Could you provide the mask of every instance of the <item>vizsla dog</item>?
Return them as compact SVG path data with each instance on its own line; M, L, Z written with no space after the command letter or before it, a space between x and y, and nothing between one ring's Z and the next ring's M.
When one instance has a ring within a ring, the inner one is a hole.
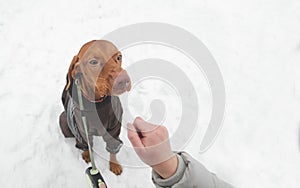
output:
M94 40L83 45L78 54L73 59L70 65L67 76L67 82L62 95L62 100L65 111L61 113L59 121L61 129L65 137L75 137L76 141L76 147L83 150L82 157L87 163L91 161L88 150L87 139L81 117L83 113L87 119L88 129L88 135L91 146L93 146L93 136L102 136L106 144L106 149L110 154L110 170L117 175L122 174L122 168L116 159L116 155L123 144L119 137L121 128L121 123L123 110L118 96L125 92L130 90L131 86L131 81L126 71L122 69L122 55L118 50L111 42L103 40ZM75 84L75 78L79 83L82 95L84 110L80 111L78 103L78 97L77 88Z

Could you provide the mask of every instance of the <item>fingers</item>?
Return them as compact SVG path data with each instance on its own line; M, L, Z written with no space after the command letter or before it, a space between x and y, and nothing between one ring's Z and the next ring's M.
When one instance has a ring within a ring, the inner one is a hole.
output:
M127 126L127 131L128 137L130 141L134 148L135 147L140 147L140 148L144 147L144 146L135 128L132 124L128 123Z

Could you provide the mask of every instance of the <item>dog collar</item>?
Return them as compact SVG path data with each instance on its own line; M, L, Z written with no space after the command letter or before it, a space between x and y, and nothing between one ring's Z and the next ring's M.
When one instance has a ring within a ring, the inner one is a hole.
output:
M83 93L82 94L89 102L96 103L100 103L104 101L105 100L107 96L105 95L99 99L95 100L88 99L90 98L88 97Z
M91 102L96 103L100 103L104 101L107 96L106 95L97 100L93 101L89 100Z

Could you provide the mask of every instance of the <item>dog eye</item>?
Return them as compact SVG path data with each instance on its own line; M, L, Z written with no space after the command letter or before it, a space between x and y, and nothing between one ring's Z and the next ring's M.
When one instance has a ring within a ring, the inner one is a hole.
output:
M117 60L120 61L122 60L122 55L118 55L120 56L117 56Z
M96 60L92 60L89 62L91 65L95 65L98 64L98 61Z

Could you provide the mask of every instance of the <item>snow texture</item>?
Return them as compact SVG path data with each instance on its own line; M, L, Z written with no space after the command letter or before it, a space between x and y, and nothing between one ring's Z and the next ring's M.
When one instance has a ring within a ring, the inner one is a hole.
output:
M194 82L200 94L199 108L202 116L197 131L185 149L221 178L240 188L280 187L296 188L300 187L300 171L299 140L300 130L299 122L300 90L300 0L247 0L243 1L237 0L163 0L142 1L134 0L123 1L119 0L86 1L78 0L44 0L10 1L0 0L0 106L1 110L0 165L0 187L56 188L61 187L68 188L87 187L84 171L88 166L81 158L81 153L74 146L74 140L63 138L58 125L58 117L63 109L60 99L65 82L66 71L73 56L85 42L94 39L99 39L106 34L122 26L147 21L169 23L183 28L194 34L206 45L217 61L223 75L226 89L226 114L222 130L213 146L205 153L199 153L200 143L211 108L211 101L208 88L202 76ZM109 171L107 161L98 154L96 160L97 165L104 175L109 187L148 188L154 187L150 178L150 168L125 166L123 174L117 177ZM149 45L124 51L124 66L146 57L169 58L175 62L179 55L172 51ZM153 97L149 94L153 87L165 88L157 82L138 86L132 93L128 108L136 115L149 116L149 110L145 103ZM175 114L173 119L166 119L171 133L177 127L169 125L180 117L180 110L176 110L176 104L180 107L176 94L171 92L154 93L174 106L167 106L166 110ZM123 148L119 157L121 162L125 162L128 158L138 160L134 154ZM126 129L122 129L122 138L126 147L130 147L126 134ZM97 151L107 158L108 155L100 145ZM139 96L138 88L144 91L145 97ZM166 50L167 53L155 53Z

